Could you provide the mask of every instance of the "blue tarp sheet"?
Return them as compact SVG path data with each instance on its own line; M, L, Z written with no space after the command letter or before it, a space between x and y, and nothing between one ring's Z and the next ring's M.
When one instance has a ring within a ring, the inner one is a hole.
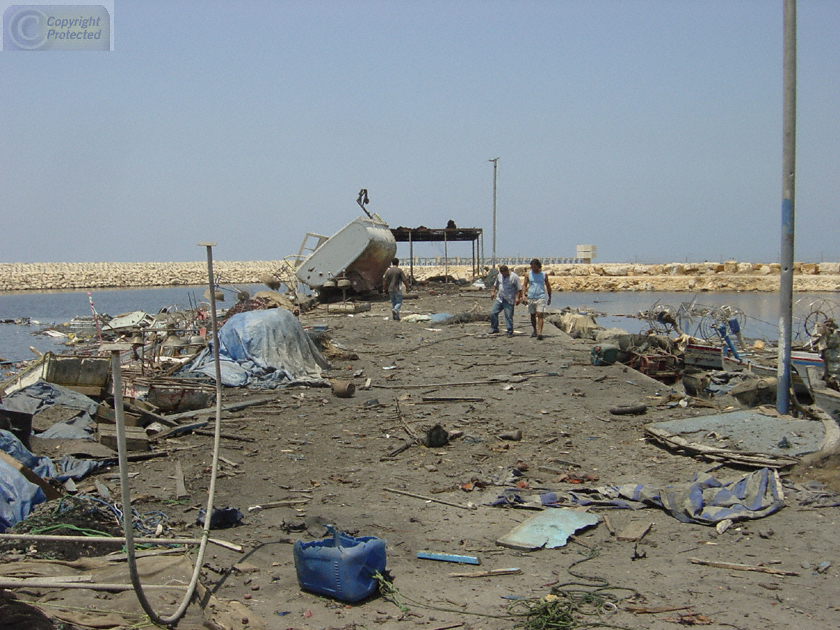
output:
M289 311L281 308L240 313L231 317L219 330L219 345L222 383L227 386L245 386L263 388L272 388L294 384L325 386L330 384L321 376L321 369L327 368L328 364L294 315ZM184 368L181 372L198 372L215 380L215 370L211 346Z
M68 455L62 456L58 467L47 457L33 454L10 432L0 429L0 449L30 469L39 476L45 479L55 479L63 482L71 478L77 480L102 467L106 463L92 460L81 460ZM38 486L30 482L15 468L4 461L0 460L0 533L26 517L34 506L46 500L43 490Z
M762 518L778 511L784 506L784 494L780 479L775 471L765 468L745 475L733 481L723 482L705 473L699 474L689 483L658 488L641 484L630 484L595 489L589 493L577 491L569 493L575 503L586 505L606 501L617 507L636 509L651 505L663 508L680 521L711 525L726 519L735 521Z
M94 425L93 417L97 409L97 403L90 398L67 388L44 381L38 381L32 385L17 391L4 398L3 403L6 408L27 413L34 414L50 406L57 405L71 409L78 410L78 415L72 419L56 423L46 431L40 434L39 437L61 439L91 439Z
M46 498L42 489L38 486L30 482L16 469L11 465L0 459L0 533L4 533L9 528L26 517L35 505L45 502Z
M583 506L598 506L637 510L650 507L663 508L679 521L711 525L727 519L734 521L763 518L784 508L784 492L778 473L766 468L752 472L732 481L721 481L705 473L697 474L691 482L660 487L638 484L632 484L594 488L582 488L565 493L545 492L532 496L524 496L520 489L507 489L490 504L496 506L529 505L536 507L558 507L572 503Z

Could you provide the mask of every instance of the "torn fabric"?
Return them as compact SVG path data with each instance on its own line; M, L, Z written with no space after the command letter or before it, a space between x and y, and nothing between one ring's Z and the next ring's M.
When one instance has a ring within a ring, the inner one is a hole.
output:
M764 468L745 475L736 480L725 483L705 473L696 475L692 482L659 488L640 484L629 484L570 492L571 500L580 505L604 504L608 503L619 507L635 509L646 506L662 507L680 521L711 525L726 519L733 521L762 518L778 511L784 506L784 491L777 472L768 468Z

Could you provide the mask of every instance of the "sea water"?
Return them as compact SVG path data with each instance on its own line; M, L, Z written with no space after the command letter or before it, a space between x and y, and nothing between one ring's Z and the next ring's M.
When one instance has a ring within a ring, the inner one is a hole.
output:
M35 358L30 346L41 352L49 350L56 352L66 351L65 339L54 339L38 333L51 325L68 323L73 317L91 315L90 299L98 313L114 316L140 310L154 315L164 309L188 309L202 301L206 287L177 287L109 290L91 290L90 298L86 290L38 292L0 292L0 321L21 318L30 318L30 325L0 324L0 358L6 361L21 361ZM606 328L615 327L634 333L647 329L649 324L646 318L637 316L656 306L678 310L682 305L696 309L711 308L725 305L742 310L746 317L742 333L749 339L778 340L779 293L734 292L727 293L609 292L555 292L549 310L556 311L568 307L574 310L595 312L597 323ZM794 337L811 309L818 308L827 315L840 319L840 296L836 293L794 294ZM226 288L226 301L218 304L219 308L230 307L236 300L236 290ZM518 307L515 319L520 328L528 325L526 308ZM252 294L266 288L262 285L257 284L236 287ZM684 332L697 335L694 325L699 324L699 319ZM474 301L471 294L463 303L471 305ZM488 297L486 304L489 313L491 305Z
M65 324L75 317L92 315L90 300L97 314L106 314L112 317L136 311L144 311L153 315L163 309L174 310L186 310L206 301L203 296L207 286L177 287L109 290L90 289L91 296L86 290L36 292L0 292L0 321L29 318L29 324L0 324L0 359L7 361L29 360L36 358L30 346L41 352L51 351L56 352L67 351L66 338L52 338L38 333L49 326ZM217 303L218 308L224 308L236 303L236 290L222 288L226 301ZM267 287L261 285L237 285L237 289L253 294Z

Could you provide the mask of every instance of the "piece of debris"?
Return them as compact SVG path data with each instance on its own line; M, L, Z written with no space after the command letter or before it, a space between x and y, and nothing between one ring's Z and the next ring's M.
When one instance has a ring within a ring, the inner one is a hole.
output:
M270 509L282 507L293 507L299 505L307 504L310 499L287 499L278 501L268 502L248 507L248 512L251 513L259 512L266 509Z
M627 542L638 542L650 531L653 526L653 522L636 522L626 525L616 536L617 540Z
M437 424L427 431L423 439L423 444L430 448L436 448L444 446L449 443L449 433L439 424Z
M386 487L384 490L390 492L423 500L434 502L453 507L472 510L476 509L475 504L462 505L442 500L424 496L400 490Z
M726 562L702 560L697 558L690 558L691 563L730 570L734 570L767 573L774 575L797 577L800 573L789 571L784 571L761 566L755 566L740 564Z
M644 415L647 411L647 405L643 404L633 404L629 405L622 405L611 407L608 412L613 415Z
M210 529L220 529L232 527L239 524L243 518L243 514L238 509L230 507L222 508L214 508L210 520ZM206 508L200 508L196 523L203 527L205 522Z
M716 524L715 528L718 534L723 534L732 526L733 522L731 519L724 519Z
M457 555L425 551L417 552L416 558L421 559L426 559L447 562L465 564L478 565L482 564L479 558L472 556Z
M571 535L581 529L598 524L599 519L596 515L566 508L551 508L537 514L522 523L501 538L497 540L497 544L506 547L523 550L531 550L543 548L555 548L564 546Z
M332 391L335 396L341 398L349 398L353 396L356 389L355 384L351 381L340 381L332 381Z
M498 569L495 569L484 571L461 573L448 573L449 577L470 578L475 578L490 577L504 575L518 575L522 573L522 570L518 568L502 568Z

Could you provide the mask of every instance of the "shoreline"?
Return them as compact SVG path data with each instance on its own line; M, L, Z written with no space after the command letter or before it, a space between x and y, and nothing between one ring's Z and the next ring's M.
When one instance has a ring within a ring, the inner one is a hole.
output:
M545 265L545 269L555 290L577 292L648 291L655 292L735 292L740 291L773 292L779 289L779 265L728 261L723 263L677 263L649 265L616 263ZM0 263L0 292L11 292L92 289L120 289L207 285L206 261L191 262L115 263ZM840 292L840 263L794 263L794 292ZM280 268L282 261L214 261L214 271L221 285L263 283L262 277L270 275ZM414 279L421 281L448 273L452 278L472 281L471 266L414 266ZM515 265L511 269L521 276L528 271L526 265Z

